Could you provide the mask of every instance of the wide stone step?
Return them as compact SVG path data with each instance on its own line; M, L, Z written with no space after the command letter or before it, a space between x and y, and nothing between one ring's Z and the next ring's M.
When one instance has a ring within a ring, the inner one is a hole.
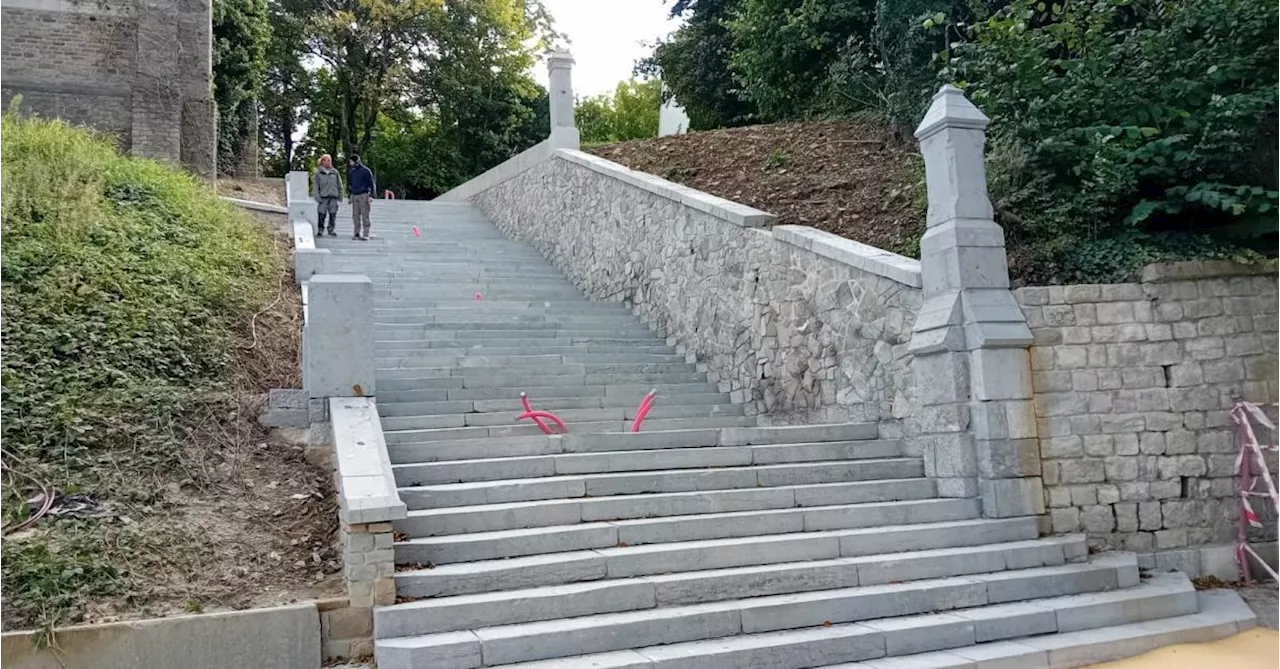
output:
M449 400L448 389L427 390L417 391L395 391L379 392L379 407L384 415L419 415L432 412L420 410L433 403L451 401L463 401L471 403L475 411L523 411L517 394L509 394L499 399ZM633 394L606 396L604 386L587 389L597 391L564 397L537 395L537 406L548 410L612 406L636 406L645 393L637 390ZM696 388L689 392L680 390L659 394L654 408L667 404L680 405L729 404L729 393L706 392L704 388ZM583 390L584 387L545 390ZM694 384L699 387L706 384Z
M442 340L481 340L496 339L513 341L547 339L608 340L612 342L624 341L649 342L656 341L665 342L665 338L646 328L638 326L631 328L594 329L579 327L567 328L517 329L431 329L403 332L375 331L375 350L387 348L382 345L397 342L409 343Z
M479 412L415 415L383 418L382 425L384 430L399 430L441 427L474 426L503 426L524 423L516 418L519 414L509 409L495 412ZM650 420L732 417L741 417L745 415L742 405L704 405L653 408L646 418L646 423ZM579 423L621 420L633 421L637 412L637 406L624 406L616 401L607 406L596 408L563 409L554 413L566 423ZM542 408L547 408L543 403L539 403Z
M424 484L474 482L591 473L612 473L690 468L733 467L790 463L895 458L902 457L901 442L886 441L855 441L753 446L688 448L490 458L411 464L398 464L393 467L398 480L412 480Z
M453 376L482 379L489 378L502 378L513 375L526 377L532 374L544 376L578 376L608 374L698 374L694 365L682 361L676 362L597 363L552 362L557 356L542 356L542 362L522 365L507 365L481 357L471 360L459 360L457 366L378 367L375 371L378 378L405 378Z
M839 629L857 629L857 636L847 636L831 646L844 649L842 656L811 658L813 664L743 665L731 655L713 664L695 654L696 663L683 666L817 666L842 661L882 657L893 648L908 656L925 643L927 650L968 645L952 628L969 624L956 617L940 617L935 614L1056 596L1114 590L1131 577L1130 587L1137 585L1136 560L1128 556L1132 569L1102 561L960 577L762 597L705 604L583 616L557 620L476 628L468 631L379 639L376 644L379 667L426 666L454 669L488 666L715 639L731 648L743 643L748 650L761 643L739 636L808 628L805 632L829 635L842 623L860 623ZM990 627L1010 626L1014 619L1025 625L1030 607L1007 607L1008 618ZM913 621L881 620L931 614ZM713 650L717 644L704 644L703 649Z
M410 538L394 546L398 564L440 564L477 561L591 549L610 551L612 577L667 573L858 556L901 551L969 546L1037 538L1036 534L1016 519L991 520L969 519L974 507L965 504L923 503L914 509L923 520L929 513L960 514L960 520L909 525L875 525L889 514L911 514L887 504L868 508L866 515L849 514L843 510L827 511L816 518L839 529L763 534L742 517L722 528L712 526L705 518L687 518L649 526L633 523L632 534L656 539L695 536L686 540L624 545L617 539L619 527L605 522L556 527L555 531L539 528ZM606 544L612 536L616 549Z
M1020 541L979 546L735 568L627 578L609 578L607 559L600 555L596 563L580 562L576 567L590 574L601 573L596 579L534 586L523 589L506 589L495 583L485 592L449 596L410 594L435 590L430 582L420 589L411 577L431 570L397 574L397 596L407 598L435 597L429 600L379 608L375 613L375 633L381 638L427 634L606 613L894 583L1063 565L1070 560L1083 560L1088 552L1083 535L1068 538ZM913 566L902 575L896 573L899 561Z
M493 532L589 522L663 518L673 516L710 514L930 499L935 496L935 483L930 478L903 479L744 489L517 502L410 511L405 519L394 521L395 529L411 537L438 536L483 532Z
M626 325L641 325L637 318L628 313L553 314L539 313L522 314L448 313L439 313L425 316L375 317L375 327L380 330L390 328L427 327L442 328L446 326L454 326L450 329L474 328L482 329L491 324L519 327L523 324L542 325L586 324L612 327Z
M560 374L556 375L514 372L498 375L473 376L469 375L429 376L417 374L393 374L389 376L377 375L379 391L385 391L452 388L496 391L486 397L518 397L521 392L534 396L530 388L539 387L553 388L558 387L568 388L586 386L634 386L649 387L687 384L693 386L708 387L704 372L687 372L654 374L638 373Z
M504 349L511 352L482 349L430 349L396 357L376 357L377 369L440 367L500 367L572 364L606 365L613 364L642 364L669 363L688 364L686 356L667 351L654 353L629 351L627 347L618 347L619 351L611 353L591 353L571 347L564 347L559 351Z
M415 416L476 412L481 413L501 412L511 418L523 410L519 399L513 398L502 400L461 400L447 401L447 395L439 395L440 400L420 402L390 402L382 401L378 403L379 414L384 417ZM649 415L656 418L701 415L707 410L729 415L742 415L742 406L730 404L727 394L685 394L674 400L670 395L656 398ZM607 408L620 408L624 410L623 418L630 419L636 414L639 404L630 398L616 397L585 397L538 399L538 408L552 411L561 410ZM659 405L664 401L675 406Z
M822 666L832 669L973 669L977 667L1080 667L1134 656L1164 645L1210 641L1231 636L1254 626L1247 607L1234 591L1189 592L1185 576L1161 574L1133 588L955 610L942 614L924 614L818 628L754 634L555 659L499 665L513 669L695 669L706 667L728 667L748 669L803 669Z
M504 426L450 427L434 429L421 429L394 431L386 431L385 437L388 444L398 444L437 441L453 439L477 439L487 437L506 437L544 434L532 423ZM681 419L658 419L644 422L644 428L655 432L703 427L713 428L750 426L756 424L753 417L720 417ZM631 428L630 421L573 422L567 424L570 434L585 436L600 433L621 433Z
M563 336L530 338L488 337L474 338L469 336L460 338L456 337L449 339L428 339L388 340L375 343L375 352L383 357L390 353L425 351L432 349L514 349L518 352L551 346L560 347L569 346L581 351L584 346L588 352L595 347L606 347L601 352L615 351L620 347L637 352L647 351L668 352L672 350L663 339L655 336L625 337L615 337Z
M378 389L378 401L397 402L460 400L488 400L519 401L519 392L526 392L536 408L545 400L587 397L621 398L628 402L638 402L648 391L656 389L659 395L674 403L680 397L691 394L702 395L712 394L725 396L727 402L728 394L719 392L716 385L704 382L676 384L645 384L577 386L551 386L540 384L515 391L503 388L462 388L462 378L443 379L443 385L417 387L411 380L391 380L380 383ZM434 393L440 389L448 390L444 397Z
M758 466L550 476L535 478L425 485L413 476L421 468L410 465L396 466L396 476L400 497L410 509L418 509L591 496L595 497L655 493L766 487L914 477L924 475L923 461L918 458L888 458L847 461L813 462Z

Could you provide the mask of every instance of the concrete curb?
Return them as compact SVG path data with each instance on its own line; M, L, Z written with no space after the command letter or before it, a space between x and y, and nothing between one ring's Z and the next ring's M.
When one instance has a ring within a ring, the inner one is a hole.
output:
M315 602L290 606L71 627L56 630L57 650L35 648L36 631L11 632L0 635L0 663L8 669L224 669L228 667L271 667L275 669L317 669L321 662L321 635L320 614Z

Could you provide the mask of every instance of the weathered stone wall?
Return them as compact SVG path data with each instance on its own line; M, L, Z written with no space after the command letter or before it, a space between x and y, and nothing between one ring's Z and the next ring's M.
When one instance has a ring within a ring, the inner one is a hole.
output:
M558 151L555 156L471 198L507 235L530 242L592 297L630 302L639 316L686 348L736 401L747 403L747 410L771 422L881 421L891 433L895 421L906 416L912 374L906 348L920 303L918 271L905 259L807 228L781 225L773 230L745 227L762 214L577 152ZM880 254L898 280L853 265L875 266L857 253ZM749 212L741 217L724 214L730 206Z
M0 17L5 27L5 37L0 43L0 86L6 106L15 95L22 95L22 112L65 119L72 123L87 125L116 136L122 149L143 156L184 164L193 171L210 178L214 175L216 148L216 116L211 89L211 3L207 0L2 0Z
M1036 340L1031 353L1044 482L1053 532L1086 531L1097 545L1141 552L1232 541L1238 515L1233 475L1236 453L1230 409L1238 398L1260 403L1277 401L1277 279L1274 269L1258 270L1225 263L1181 263L1148 267L1140 283L1023 288L1016 291Z

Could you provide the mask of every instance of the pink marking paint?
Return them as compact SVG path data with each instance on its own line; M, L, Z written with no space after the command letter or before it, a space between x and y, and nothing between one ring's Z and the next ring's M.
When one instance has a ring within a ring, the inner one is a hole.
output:
M478 302L482 301L483 299L482 293L478 292L475 295L475 300Z
M416 225L412 226L412 231L415 237L419 238L423 237L420 228Z

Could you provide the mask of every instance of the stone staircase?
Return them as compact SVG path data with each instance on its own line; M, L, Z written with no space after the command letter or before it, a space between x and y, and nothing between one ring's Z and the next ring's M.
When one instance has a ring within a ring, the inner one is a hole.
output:
M410 511L396 526L397 604L374 610L376 658L380 669L465 669L487 667L795 669L834 666L874 669L945 667L1070 667L1131 655L1168 643L1217 638L1252 625L1253 616L1233 592L1198 593L1181 573L1140 574L1131 554L1088 555L1084 536L1040 538L1035 517L985 519L977 500L939 498L920 458L867 423L761 428L686 359L618 304L589 301L533 249L508 239L468 205L375 201L373 241L323 238L318 246L333 250L333 271L367 273L375 282L377 402L401 497ZM516 424L520 392L569 423L569 435L548 437L527 422ZM659 397L641 433L627 433L640 399L653 388Z

